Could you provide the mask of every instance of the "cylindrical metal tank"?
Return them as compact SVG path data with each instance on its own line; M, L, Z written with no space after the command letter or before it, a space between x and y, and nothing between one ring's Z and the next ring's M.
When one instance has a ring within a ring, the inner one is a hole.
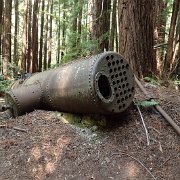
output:
M71 62L55 69L39 73L33 75L7 94L7 103L11 104L12 107L16 106L16 113L14 116L20 115L25 113L31 111L35 108L55 110L67 112L80 113L118 114L124 111L131 105L134 95L134 77L133 72L128 63L121 55L114 52L109 51L90 57ZM39 100L35 103L34 98ZM30 107L28 111L28 106Z

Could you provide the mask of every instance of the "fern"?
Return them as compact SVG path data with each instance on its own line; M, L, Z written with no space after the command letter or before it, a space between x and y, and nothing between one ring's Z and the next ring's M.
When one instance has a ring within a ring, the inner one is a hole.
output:
M157 102L153 100L151 101L140 101L135 103L135 105L143 107L149 107L157 105L159 105L159 102Z

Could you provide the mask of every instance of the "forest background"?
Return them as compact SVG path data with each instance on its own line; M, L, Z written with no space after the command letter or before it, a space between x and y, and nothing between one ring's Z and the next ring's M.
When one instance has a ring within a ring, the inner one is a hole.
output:
M167 79L172 78L179 82L180 74L180 0L83 0L0 0L0 74L1 90L5 85L5 81L16 77L20 74L40 72L59 66L63 63L79 58L105 51L115 51L123 55L131 65L136 75L141 78L148 77L159 79Z

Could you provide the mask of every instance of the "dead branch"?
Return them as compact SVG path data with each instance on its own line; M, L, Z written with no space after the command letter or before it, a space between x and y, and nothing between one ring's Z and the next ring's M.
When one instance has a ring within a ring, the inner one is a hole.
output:
M180 128L173 120L161 107L162 106L156 105L154 106L161 114L169 123L176 131L178 134L179 136L180 134ZM150 98L149 94L147 92L144 87L143 87L141 83L136 77L135 75L135 80L138 86L143 92L146 96L148 98Z

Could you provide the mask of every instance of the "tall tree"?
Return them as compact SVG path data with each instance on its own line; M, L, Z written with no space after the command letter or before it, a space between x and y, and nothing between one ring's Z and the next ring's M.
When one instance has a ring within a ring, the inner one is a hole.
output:
M45 0L42 0L42 5L41 9L42 7L41 12L41 28L40 37L40 41L39 56L39 70L41 73L42 69L42 59L43 55L42 57L43 49L43 37L44 23L44 12L45 4Z
M111 4L111 0L105 0L107 1L101 0L89 0L89 26L90 34L91 38L95 40L97 39L98 41L98 48L100 51L104 51L104 49L108 50L109 48L109 40L108 35L110 27L110 14Z
M14 39L14 54L13 61L14 65L13 72L14 76L16 77L18 73L18 55L19 57L18 52L18 38L19 22L19 1L17 0L14 1L15 5L15 24Z
M166 24L166 20L167 20L165 12L167 7L167 2L164 0L156 0L156 4L154 8L154 12L156 12L155 20L154 25L155 30L154 34L155 38L156 58L157 62L157 70L159 75L162 76L163 68L163 64L165 48L164 48L166 44L165 41L166 29L165 31Z
M48 19L49 5L49 0L47 0L46 11L45 26L44 42L44 66L43 70L46 70L47 68L47 52L48 48L47 48L48 34L48 21L49 17Z
M126 1L119 1L119 24L120 40L119 38L120 46L120 52L129 62L138 76L140 77L145 76L151 76L152 74L156 72L156 65L155 56L153 48L154 39L153 38L154 29L153 26L153 6L154 2L151 0L140 0L142 1L134 0L128 0Z
M174 48L174 44L175 30L177 18L178 13L180 6L180 0L174 0L173 5L172 15L171 20L169 33L168 40L167 54L166 59L166 64L165 64L167 72L168 70L169 72L172 66L173 52Z
M57 19L57 42L58 40L57 47L58 45L57 50L57 59L56 63L59 64L60 62L60 40L61 26L61 22L60 15L61 17L60 4L60 0L59 1L58 12L59 10L58 15L59 15Z
M3 12L3 3L4 5L3 0L0 0L0 63L1 61L1 44L2 40L1 42L2 28L2 22L3 16L2 18Z
M50 27L48 28L50 28L49 32L48 45L48 68L52 67L51 66L51 62L52 48L52 27L53 13L53 0L51 0L50 5Z
M10 0L6 0L5 2L4 17L4 21L3 38L3 73L4 75L8 75L9 71L8 70L8 63L11 62L11 19L12 5L12 1Z
M28 5L28 44L27 59L27 72L30 72L31 56L31 52L32 38L31 36L32 32L32 19L31 21L32 17L32 0L29 0Z
M117 0L113 0L113 5L112 14L111 18L112 16L111 21L111 28L110 39L109 44L110 42L109 47L109 49L113 51L114 49L114 43L116 32L117 25L116 20L116 12L117 8L116 10Z
M32 35L31 33L32 41L31 57L30 72L33 73L38 71L38 20L39 8L39 4L40 0L34 0L33 10L33 14L32 29Z
M22 41L22 55L21 68L24 73L26 72L27 55L27 30L28 18L27 20L28 14L28 0L25 0L24 5L24 13L23 22L23 26Z

